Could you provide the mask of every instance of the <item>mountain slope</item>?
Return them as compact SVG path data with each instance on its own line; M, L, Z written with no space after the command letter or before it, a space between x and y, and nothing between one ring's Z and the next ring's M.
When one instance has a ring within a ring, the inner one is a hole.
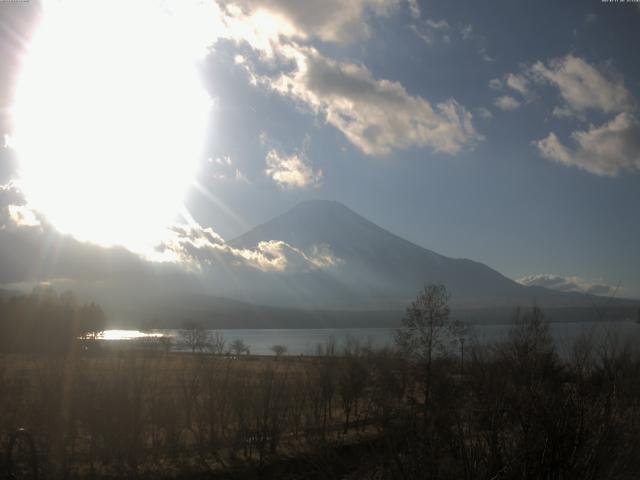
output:
M544 306L568 306L589 305L589 299L584 295L551 291L543 288L522 286L485 265L471 260L449 258L409 242L378 226L338 202L324 201L310 201L302 203L285 213L259 226L230 242L234 247L253 248L261 241L282 240L305 251L319 245L326 245L341 262L328 269L296 274L285 280L281 279L269 287L263 285L257 299L262 302L288 303L298 297L313 298L321 306L381 308L405 304L412 299L424 283L444 283L451 293L453 305L472 307L488 307L530 304L535 301Z

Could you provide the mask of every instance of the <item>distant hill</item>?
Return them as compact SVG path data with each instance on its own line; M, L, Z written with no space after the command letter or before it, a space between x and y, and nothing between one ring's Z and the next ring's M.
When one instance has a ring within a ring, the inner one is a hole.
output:
M537 303L552 321L596 320L602 317L602 307L606 305L606 319L636 319L639 302L557 291L539 287L523 286L484 264L471 260L446 257L408 241L376 225L336 201L308 201L301 204L229 242L233 247L253 249L262 241L281 240L307 253L316 247L326 247L339 261L332 266L316 269L295 269L291 272L266 272L250 267L236 268L232 263L219 262L205 278L190 277L191 284L179 277L170 283L161 272L151 280L137 285L117 284L110 289L96 288L91 296L103 305L114 326L161 327L179 328L187 322L198 322L212 328L318 328L390 326L398 324L407 306L426 283L443 283L450 292L453 317L476 323L499 323L509 321L516 306L528 307Z
M199 295L184 295L151 299L145 304L138 304L136 308L112 309L107 312L112 321L110 328L125 328L130 327L155 329L162 328L180 329L189 324L196 323L210 329L276 329L398 327L404 314L404 307L391 310L323 310L277 307L252 304L215 296ZM512 318L515 309L508 307L489 308L453 308L452 318L473 324L489 324L508 323ZM545 317L551 321L592 321L601 320L601 312L591 307L572 307L554 308L544 309ZM606 309L604 318L608 321L635 319L636 311L635 307L617 305Z
M317 308L357 308L390 309L407 305L425 283L444 283L452 295L452 305L463 308L502 308L535 303L543 307L592 307L595 297L577 293L560 292L540 287L523 286L484 264L472 260L447 257L412 243L376 225L339 202L317 200L304 202L283 214L259 226L230 242L234 247L255 248L260 241L281 240L305 251L319 245L326 245L341 262L327 269L289 275L271 280L269 274L259 273L238 278L244 288L258 303ZM233 295L233 291L224 292Z
M14 290L0 289L0 300L10 298L15 296L20 295L20 292Z
M106 313L118 322L110 326L116 328L132 326L147 328L180 328L190 323L196 323L211 329L266 328L329 328L352 327L386 327L398 325L403 313L402 309L394 310L321 310L303 309L258 305L215 296L199 295L183 295L174 297L154 298L144 305L140 304L133 308L112 309Z

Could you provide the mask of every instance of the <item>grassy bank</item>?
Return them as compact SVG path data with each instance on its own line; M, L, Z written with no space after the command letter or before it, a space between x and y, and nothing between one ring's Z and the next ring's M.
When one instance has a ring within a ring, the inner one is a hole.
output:
M356 340L339 352L327 349L314 357L238 357L128 349L110 351L75 348L64 354L0 354L0 443L5 447L11 432L18 427L27 427L36 439L41 471L47 478L415 478L454 479L543 478L618 479L637 478L640 461L634 453L640 445L640 357L635 348L613 337L592 342L586 337L572 344L568 358L558 356L546 324L539 317L525 317L514 323L509 337L499 345L467 345L463 355L458 348L443 348L430 365L401 351L377 350L361 346Z

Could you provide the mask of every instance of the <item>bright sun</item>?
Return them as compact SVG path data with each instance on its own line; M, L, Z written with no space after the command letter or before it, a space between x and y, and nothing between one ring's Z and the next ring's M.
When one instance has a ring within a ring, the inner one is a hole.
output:
M146 251L163 236L165 227L173 221L181 209L186 189L192 181L202 148L211 101L204 90L196 71L196 61L206 43L206 14L193 2L137 0L132 2L69 0L45 3L41 22L23 64L13 108L14 129L11 141L18 154L20 184L31 207L43 213L59 231L103 245L119 244L138 251Z

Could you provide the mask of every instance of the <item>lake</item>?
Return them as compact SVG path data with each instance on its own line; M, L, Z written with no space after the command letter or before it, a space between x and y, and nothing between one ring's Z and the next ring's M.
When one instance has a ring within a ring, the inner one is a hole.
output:
M289 355L308 355L316 353L318 345L325 345L329 342L335 341L339 353L349 338L358 338L362 344L369 343L375 347L391 346L393 342L393 328L345 328L343 329L221 329L215 331L222 334L227 345L239 338L248 345L252 354L259 355L272 355L271 347L275 345L286 345ZM640 325L631 321L618 321L616 322L572 322L550 323L551 333L561 354L567 354L573 342L581 336L588 335L596 342L602 342L606 340L615 341L621 344L626 342L638 345L640 340ZM102 338L106 340L134 340L142 338L168 336L174 340L174 351L186 350L185 346L181 344L181 331L168 329L144 332L133 330L106 330ZM491 343L506 338L511 326L507 324L479 325L471 327L468 336L470 341L477 341L482 344Z

